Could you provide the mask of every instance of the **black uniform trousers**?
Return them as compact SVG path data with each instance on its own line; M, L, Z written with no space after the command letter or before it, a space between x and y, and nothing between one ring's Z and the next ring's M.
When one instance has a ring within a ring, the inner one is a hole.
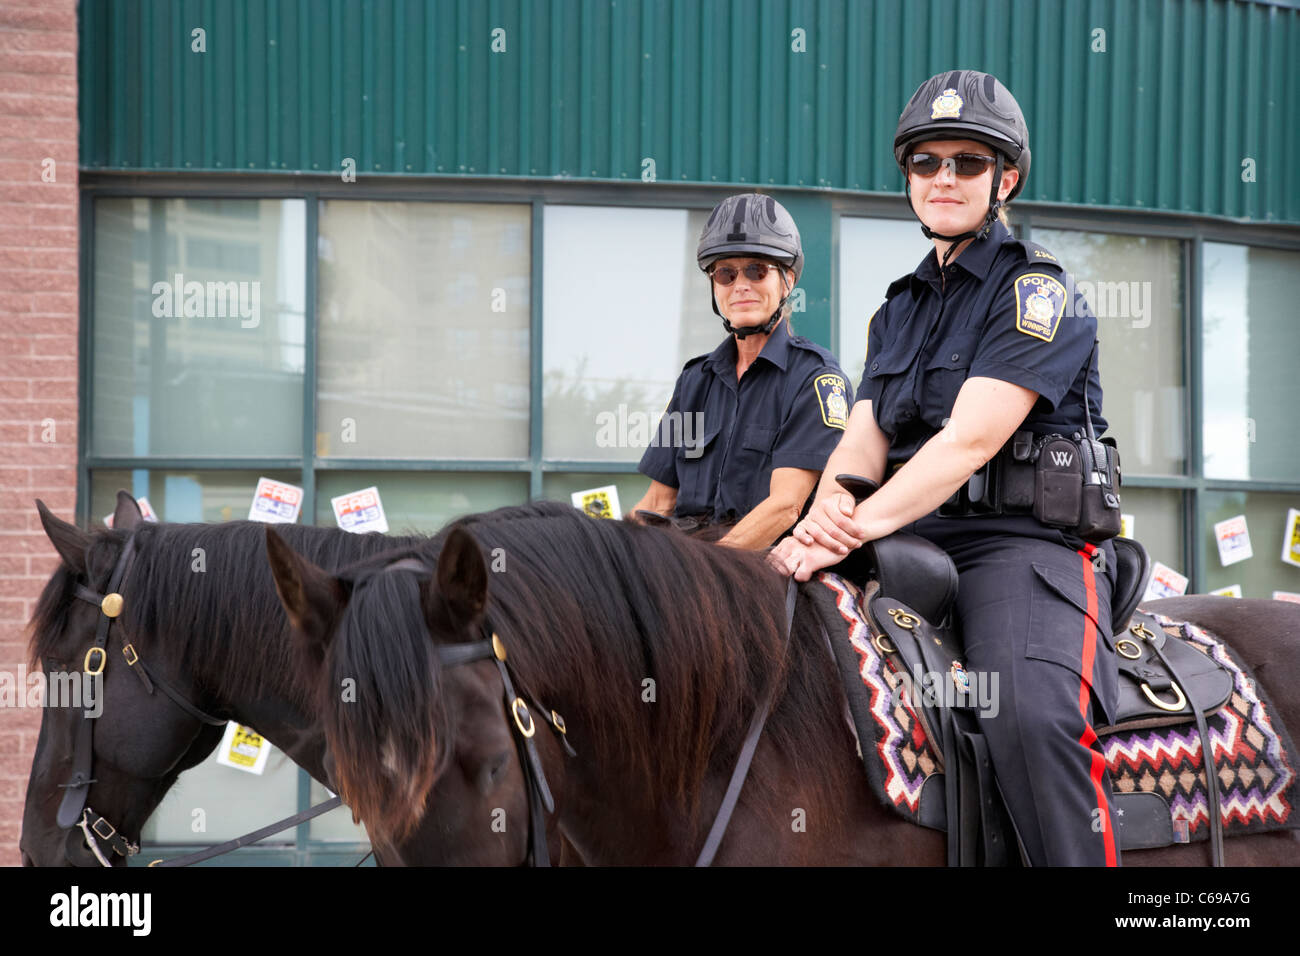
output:
M923 519L911 528L932 540L952 556L959 572L957 610L969 671L976 680L998 678L995 704L979 715L1001 789L1031 865L1119 865L1119 854L1109 779L1093 726L1114 712L1118 674L1110 633L1110 603L1116 574L1112 548L1102 545L1103 558L1095 561L1087 552L1073 549L1060 532L1039 525L1026 515L1003 518ZM1022 534L1030 521L1037 538Z

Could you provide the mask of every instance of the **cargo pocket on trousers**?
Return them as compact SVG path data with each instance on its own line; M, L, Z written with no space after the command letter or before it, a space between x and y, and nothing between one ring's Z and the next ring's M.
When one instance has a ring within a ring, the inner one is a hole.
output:
M1081 569L1073 574L1052 566L1033 563L1035 582L1030 604L1029 632L1025 653L1027 657L1059 663L1092 684L1092 673L1084 674L1085 620L1091 621L1098 643L1093 656L1104 647L1110 647L1111 637L1107 630L1109 624L1108 589L1099 590L1093 602L1098 611L1089 614L1089 601Z

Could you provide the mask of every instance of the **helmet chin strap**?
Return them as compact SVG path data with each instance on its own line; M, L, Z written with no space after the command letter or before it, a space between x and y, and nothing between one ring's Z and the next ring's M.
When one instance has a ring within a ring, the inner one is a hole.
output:
M764 325L741 327L735 327L730 322L719 310L716 299L716 294L712 294L713 311L722 318L722 322L726 331L740 339L756 334L770 334L780 320L782 311L791 293L787 291L780 300L776 309ZM785 271L782 266L780 273L785 286Z
M968 239L983 238L988 235L1003 203L997 196L1004 167L1004 159L1000 151L995 150L996 164L990 195L989 207L981 224L976 229L953 235L937 233L928 227L916 212L910 196L910 176L905 181L905 193L911 210L921 224L922 231L927 239L939 239L951 243L940 264L941 269L946 266L961 242Z

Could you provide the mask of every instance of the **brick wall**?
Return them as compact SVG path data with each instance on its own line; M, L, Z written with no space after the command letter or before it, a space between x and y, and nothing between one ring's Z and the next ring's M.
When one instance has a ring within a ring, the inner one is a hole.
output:
M58 515L71 520L75 504L77 451L78 269L76 0L0 0L0 583L0 669L16 676L27 656L25 628L42 586L58 562L40 526L33 500L40 496ZM0 865L17 865L23 798L39 725L40 711L0 706Z

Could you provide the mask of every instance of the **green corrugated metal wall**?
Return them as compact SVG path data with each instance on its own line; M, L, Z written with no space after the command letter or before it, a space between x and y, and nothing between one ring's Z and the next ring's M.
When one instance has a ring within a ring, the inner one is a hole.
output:
M1035 161L1024 199L1300 222L1300 192L1287 164L1300 150L1300 10L1249 0L612 0L269 0L83 0L81 7L81 159L91 169L337 173L346 156L364 173L641 180L645 159L653 159L658 181L833 188L897 193L902 187L889 150L898 111L921 79L954 65L988 70L1005 81L1027 112ZM206 53L191 52L193 29L206 30ZM1255 159L1256 182L1242 182L1243 159ZM494 28L504 29L505 52L492 52ZM1105 30L1106 52L1092 52L1096 29ZM807 52L792 51L800 29Z

